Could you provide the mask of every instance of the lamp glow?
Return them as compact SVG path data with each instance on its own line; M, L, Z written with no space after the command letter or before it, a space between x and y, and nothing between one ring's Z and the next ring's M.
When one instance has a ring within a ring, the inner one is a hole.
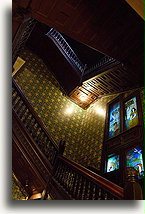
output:
M103 116L105 115L105 112L103 108L99 107L96 108L96 113Z
M66 108L65 113L69 115L73 113L74 109L71 105L70 107Z
M82 102L86 101L87 97L87 95L82 95L81 94L80 99Z

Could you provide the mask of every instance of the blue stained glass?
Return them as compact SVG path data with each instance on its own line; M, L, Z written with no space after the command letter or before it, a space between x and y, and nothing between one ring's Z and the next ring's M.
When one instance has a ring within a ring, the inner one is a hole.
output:
M137 125L138 123L138 115L137 108L136 97L131 98L133 99L128 100L125 104L125 125L127 130Z
M108 158L107 165L107 172L109 172L119 169L119 155L118 155Z
M129 167L134 167L139 173L139 177L143 176L144 172L143 161L142 153L142 149L139 147L135 147L137 148L134 148L128 151L126 155L126 166Z
M120 132L120 103L118 102L114 104L110 107L109 118L109 138L113 137L119 134Z

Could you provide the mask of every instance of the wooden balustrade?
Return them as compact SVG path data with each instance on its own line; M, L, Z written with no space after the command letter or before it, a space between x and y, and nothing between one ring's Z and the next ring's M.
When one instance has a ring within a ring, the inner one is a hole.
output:
M113 67L120 64L120 62L113 58L108 56L105 56L102 58L95 64L87 68L84 73L83 80L84 81L86 81L88 79L100 74L100 73L104 72Z
M88 77L88 75L92 74L92 72L96 71L95 75L99 74L100 72L105 71L110 68L116 65L120 64L120 62L113 58L108 56L105 56L93 65L89 67L86 66L88 65L84 65L80 60L72 49L63 37L59 32L52 28L51 28L47 34L46 34L56 45L63 54L65 53L65 54L71 63L80 71L81 71L83 80L84 82Z
M57 31L55 29L51 28L49 32L46 35L53 40L58 47L61 48L60 51L62 50L66 55L72 63L74 65L78 68L76 69L79 69L80 72L83 73L86 67L80 60L72 49L61 34Z
M115 61L118 62L118 61L111 57L107 56L106 56L101 59L95 64L89 67L85 72L86 73L88 73L100 68L101 67L106 66L108 64L115 62Z
M12 62L14 63L19 53L24 46L32 31L35 26L35 25L37 22L36 20L29 17L27 13L27 17L25 13L26 18L25 16L25 18L20 26L16 35L13 42L12 49Z
M55 181L65 190L66 194L68 194L71 199L80 200L120 200L124 199L124 193L123 188L122 188L117 185L94 173L82 166L74 162L69 160L65 157L61 156L59 156L55 167L54 176Z
M35 112L33 108L27 100L20 89L16 83L14 79L13 79L12 98L12 105L13 109L21 121L24 125L28 132L31 136L36 144L37 144L39 148L49 161L53 166L57 153L58 155L58 147L54 141L49 134L45 127L45 126Z

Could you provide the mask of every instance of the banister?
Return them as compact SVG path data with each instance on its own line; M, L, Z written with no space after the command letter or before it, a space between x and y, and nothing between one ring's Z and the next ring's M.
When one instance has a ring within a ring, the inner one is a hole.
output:
M88 169L70 160L63 156L58 155L58 163L59 163L63 162L66 167L67 165L70 170L73 169L79 176L77 177L87 178L87 182L89 183L89 181L91 186L91 183L95 183L97 185L105 191L108 193L108 192L113 195L119 199L123 199L124 197L124 189L119 186L113 183L108 180L97 174L96 174ZM62 179L63 175L62 174L61 180L64 180ZM65 171L63 171L63 174L65 174ZM56 167L57 169L57 166Z
M109 65L113 65L114 66L120 64L120 62L113 58L109 56L105 56L102 58L97 62L95 63L97 64L94 64L89 67L85 70L84 75L86 75L94 71L94 70L98 70L98 71L104 67L105 67Z
M45 125L36 113L34 109L31 104L30 104L20 88L14 79L15 78L12 78L12 82L14 86L17 90L22 99L25 103L30 111L34 116L37 121L38 122L42 129L50 139L52 142L55 148L58 150L58 146L48 132L46 127Z
M51 28L46 35L47 36L53 40L60 50L61 51L63 51L63 55L65 52L65 54L76 68L82 73L84 72L85 68L85 66L80 60L70 46L64 38L59 32L52 28Z
M74 65L81 74L82 76L82 81L84 81L91 77L92 77L101 73L108 69L117 65L121 63L115 59L111 57L106 55L94 64L88 67L87 64L83 64L80 60L67 42L64 38L59 32L52 28L47 32L46 36L48 36L55 44L70 63L71 61L72 65Z

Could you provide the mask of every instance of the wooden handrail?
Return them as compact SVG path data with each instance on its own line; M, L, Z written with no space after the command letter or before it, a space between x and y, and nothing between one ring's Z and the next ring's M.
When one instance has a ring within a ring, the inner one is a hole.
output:
M52 27L46 35L47 36L51 39L53 40L53 41L62 53L66 55L70 62L83 74L86 67L80 60L78 57L67 42L61 34L53 28Z
M26 105L37 121L41 127L43 131L44 131L51 141L56 149L58 150L59 147L58 146L48 132L46 127L45 125L36 113L34 109L28 101L27 99L18 85L14 79L15 78L12 78L12 82L14 86L17 90L22 99Z

